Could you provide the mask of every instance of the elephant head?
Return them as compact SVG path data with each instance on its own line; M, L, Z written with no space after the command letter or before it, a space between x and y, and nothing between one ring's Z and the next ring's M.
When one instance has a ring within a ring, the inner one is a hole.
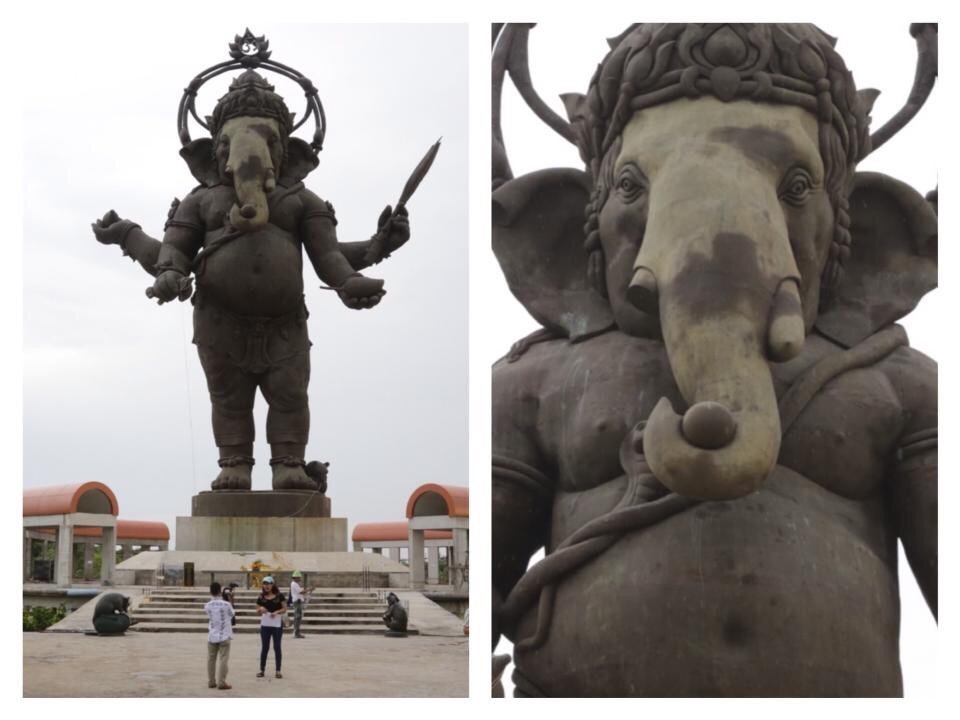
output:
M645 423L643 450L652 472L668 489L702 499L734 499L757 489L776 463L782 433L769 363L787 362L801 351L807 334L817 331L848 347L907 314L936 283L936 217L931 205L909 187L884 175L855 173L856 163L870 151L869 114L876 91L855 92L851 75L833 48L834 41L812 25L635 25L613 41L586 94L563 96L570 122L564 130L577 144L589 170L552 169L511 180L505 153L495 159L494 248L512 291L542 325L574 342L614 326L629 334L662 339L685 409L661 399ZM495 149L502 154L502 138L495 129Z
M289 185L299 181L318 165L316 154L305 141L290 136L293 126L293 117L282 99L265 79L251 69L233 80L227 93L218 102L213 113L206 121L213 137L188 142L180 151L193 175L204 185L231 184L236 192L236 203L229 212L229 224L241 232L249 232L265 225L269 219L268 197L278 183Z

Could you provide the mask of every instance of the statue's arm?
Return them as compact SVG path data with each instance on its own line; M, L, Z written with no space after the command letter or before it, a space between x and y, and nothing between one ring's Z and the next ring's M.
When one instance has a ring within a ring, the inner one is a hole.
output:
M176 203L166 224L162 242L159 247L155 266L157 276L166 271L173 271L184 276L190 275L192 262L202 247L205 237L205 226L202 214L202 201L206 192L206 188L199 188L188 195L182 202Z
M186 197L182 203L174 202L166 224L163 241L159 245L154 267L155 282L152 287L147 288L147 296L155 299L161 304L177 298L181 301L188 299L192 293L191 274L193 261L203 245L205 234L201 203L207 189L199 188Z
M302 190L300 196L303 206L301 221L301 236L309 259L318 277L328 285L334 288L340 288L348 278L357 272L337 241L336 228L337 221L333 207L308 190Z
M501 361L495 366L493 375L492 498L493 646L497 644L501 630L499 608L526 569L531 557L548 542L554 483L547 468L536 436L538 404L530 399L536 392L533 365L522 361L511 364Z
M114 210L110 210L101 218L96 220L91 226L98 242L105 245L118 245L124 255L139 263L142 268L150 275L155 276L157 272L155 267L161 243L143 231L140 225L126 218L120 218Z
M938 577L938 463L937 410L937 366L931 359L910 348L902 348L888 362L893 372L887 373L897 390L904 409L904 424L898 444L895 469L892 474L890 489L894 519L908 561L924 597L933 614L937 617Z
M402 206L394 213L391 206L387 206L380 215L376 232L368 240L356 242L339 242L339 247L355 270L359 271L378 263L387 258L409 240L410 234L409 220L406 208Z
M129 257L138 263L150 276L156 276L160 271L157 267L162 246L162 242L144 232L139 224L131 220L119 217L115 211L111 210L91 225L98 242L106 245L115 244L121 248L123 255ZM164 233L169 233L172 224L177 221L177 215L181 214L180 223L191 222L185 215L194 202L173 200ZM196 244L189 239L178 237L184 235L184 225L180 225L173 233L175 243L184 246ZM202 231L198 243L202 246L203 238ZM180 209L186 205L182 213ZM190 197L198 194L194 192Z
M355 271L360 271L376 263L367 260L367 253L371 240L366 241L350 242L338 242L339 249L346 258L348 262Z

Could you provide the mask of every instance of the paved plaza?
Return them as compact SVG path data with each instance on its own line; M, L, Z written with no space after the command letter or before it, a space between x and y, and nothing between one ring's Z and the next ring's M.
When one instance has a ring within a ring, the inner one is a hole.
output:
M178 633L131 633L117 637L95 637L76 633L23 633L24 697L466 697L468 693L468 646L467 637L429 635L392 638L374 636L316 635L295 641L289 632L283 638L283 679L274 679L272 649L265 678L256 678L259 658L259 636L238 634L232 641L228 681L234 689L225 691L206 688L206 639L202 634Z

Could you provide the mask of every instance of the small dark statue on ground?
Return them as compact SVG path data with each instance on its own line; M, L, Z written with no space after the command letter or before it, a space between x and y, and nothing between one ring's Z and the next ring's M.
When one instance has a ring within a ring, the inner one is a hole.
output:
M392 592L387 596L388 607L387 611L383 614L382 618L391 633L397 633L406 634L407 630L408 618L406 611L396 594Z
M513 641L517 696L898 696L903 694L899 653L898 539L932 612L937 606L937 367L932 360L910 347L898 322L937 282L936 202L888 175L856 171L856 164L904 126L926 100L937 76L936 25L911 26L920 51L915 84L905 108L877 131L869 133L874 90L857 91L832 38L813 25L638 24L614 39L586 94L563 95L569 122L552 112L533 90L526 61L529 24L494 27L493 245L511 291L543 328L517 343L493 370L493 642L503 633ZM578 149L587 169L557 168L512 177L499 124L499 97L507 71L535 112ZM528 570L528 559L542 547L547 556Z
M273 489L314 489L326 484L326 465L305 466L310 420L307 391L310 369L307 311L303 297L303 249L318 276L351 309L373 308L384 297L383 282L362 276L361 270L388 257L410 238L405 202L432 162L436 145L421 164L395 208L384 208L375 235L367 242L339 243L336 234L337 221L333 206L304 187L302 180L316 167L326 127L322 105L310 80L288 67L271 61L267 41L248 32L230 45L232 60L210 68L192 80L181 101L179 115L181 154L200 185L170 208L162 243L146 235L136 223L119 217L112 209L92 226L100 243L117 245L157 279L146 293L161 303L191 298L194 305L194 339L210 392L214 436L219 450L221 471L211 485L214 490L250 490L254 431L253 409L256 390L260 389L269 406L265 431L272 450ZM243 69L204 123L193 109L197 91L210 78L233 69ZM301 84L307 99L307 112L297 124L283 100L255 69L270 70ZM291 135L311 116L317 125L312 144ZM187 117L192 115L211 135L191 141Z
M115 635L122 634L131 626L131 621L127 613L130 602L130 598L119 593L106 593L97 603L94 610L93 625L98 635Z

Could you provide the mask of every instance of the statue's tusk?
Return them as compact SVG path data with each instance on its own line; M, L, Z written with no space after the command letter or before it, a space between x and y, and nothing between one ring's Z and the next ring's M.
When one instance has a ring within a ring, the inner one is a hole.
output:
M797 281L791 277L780 282L773 299L767 329L767 350L769 358L776 362L784 362L797 356L803 347L805 336L805 328Z

